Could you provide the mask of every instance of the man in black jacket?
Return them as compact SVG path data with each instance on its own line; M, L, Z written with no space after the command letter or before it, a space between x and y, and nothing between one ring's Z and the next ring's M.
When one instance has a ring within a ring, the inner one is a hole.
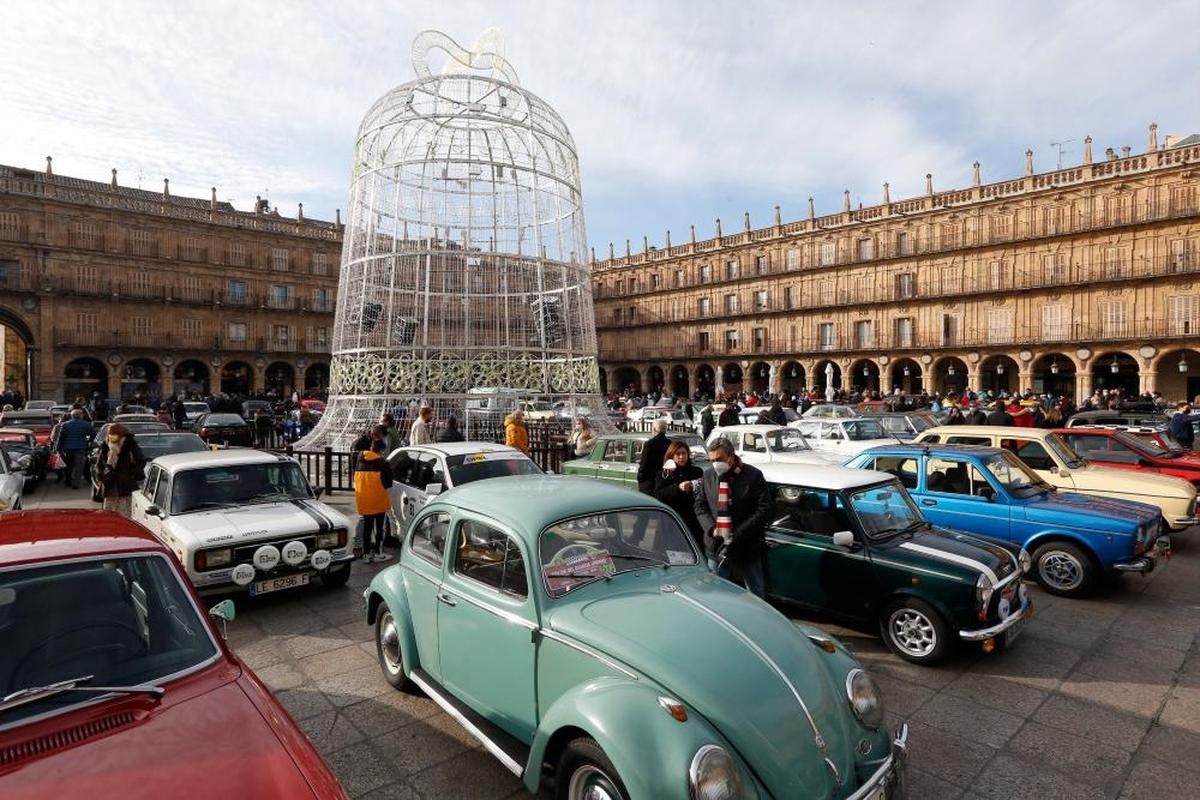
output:
M718 576L739 583L761 598L765 595L764 561L765 555L765 529L771 517L773 505L770 490L761 471L737 458L731 441L722 437L710 444L708 454L713 466L705 472L694 500L696 516L703 531L710 566ZM727 489L722 499L722 485Z
M653 496L657 476L662 467L670 441L665 433L668 425L668 419L660 418L653 423L654 435L646 441L641 454L637 476L639 491L645 494Z
M1012 415L1007 412L1002 399L997 399L994 405L994 409L987 414L986 421L988 426L1014 426L1014 421Z

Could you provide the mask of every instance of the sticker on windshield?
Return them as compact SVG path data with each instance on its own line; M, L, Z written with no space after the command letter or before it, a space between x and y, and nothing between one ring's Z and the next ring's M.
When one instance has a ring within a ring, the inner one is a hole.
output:
M691 553L686 551L666 550L666 554L668 561L671 565L689 565L695 563L695 556Z
M474 455L471 459L471 463L476 464L481 463L486 460L486 455L482 450Z
M581 544L572 544L563 548L545 565L544 569L551 591L570 587L574 581L596 577L605 577L615 574L616 568L608 552L594 546Z
M222 471L210 470L203 473L204 482L209 484L216 483L241 482L241 475L237 473Z

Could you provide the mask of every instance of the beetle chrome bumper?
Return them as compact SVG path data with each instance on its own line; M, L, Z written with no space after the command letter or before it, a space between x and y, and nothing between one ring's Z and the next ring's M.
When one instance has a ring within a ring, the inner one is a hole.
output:
M858 789L845 800L903 800L907 797L904 778L908 757L907 741L908 737L908 723L902 723L891 745L891 754L869 779Z
M1029 615L1032 609L1032 601L1027 594L1022 605L999 623L988 628L971 630L959 630L959 637L966 641L983 641L994 638L1022 620Z
M1133 572L1145 574L1151 572L1156 566L1158 559L1170 556L1171 551L1170 540L1166 535L1158 537L1154 544L1146 554L1126 562L1114 563L1113 568L1121 572Z

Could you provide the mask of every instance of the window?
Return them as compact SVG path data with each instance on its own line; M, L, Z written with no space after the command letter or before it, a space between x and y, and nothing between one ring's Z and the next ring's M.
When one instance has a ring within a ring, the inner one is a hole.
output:
M409 545L412 552L435 566L441 566L450 524L450 515L443 513L434 513L420 519L413 528Z
M247 283L243 281L230 280L227 285L227 302L234 305L244 305L247 301Z
M1106 224L1112 225L1121 224L1127 221L1125 211L1125 205L1122 197L1110 197L1105 199L1105 218Z
M76 333L91 334L96 333L98 329L98 322L97 315L93 313L78 313L76 316Z
M753 337L753 347L756 352L761 352L766 350L767 342L767 332L765 327L758 327L753 329L752 333Z
M901 456L882 456L874 459L872 469L893 475L899 479L903 486L914 491L918 486L919 465L917 459Z
M735 314L738 310L738 296L735 294L726 294L724 300L724 309L727 314Z
M612 319L614 324L619 325L621 324L623 316L623 308L619 307L614 307L612 310Z
M130 252L134 254L149 256L157 255L157 244L149 231L134 230L129 233L129 242Z
M20 263L14 260L4 259L0 259L0 288L9 288L16 287L19 282L20 276Z
M165 476L161 470L158 470L155 476L158 480L153 484L148 480L148 493L153 499L154 504L160 509L166 509L170 507L170 482ZM149 491L151 485L153 488L153 492Z
M961 232L961 227L956 223L945 223L940 226L941 248L954 248L960 246Z
M1029 468L1036 470L1047 471L1057 469L1057 465L1050 454L1040 442L1035 440L1017 440L1005 443Z
M905 273L900 273L895 276L895 299L912 299L915 295L915 274L910 271Z
M76 247L90 248L94 248L98 246L98 237L96 225L93 223L77 222L72 224L70 232L70 240L72 245Z
M989 222L990 235L993 240L1006 240L1012 237L1012 216L1008 214L998 214L990 217Z
M910 255L912 252L912 242L910 234L905 231L897 232L896 241L896 250L898 255Z
M189 340L194 340L199 338L200 334L200 321L196 318L187 317L182 319L182 324L181 328L184 339Z
M873 287L874 285L872 274L869 273L856 276L853 280L853 284L854 288L852 296L852 300L863 301L868 301L874 299Z
M873 247L874 241L870 238L858 239L856 246L857 259L861 261L873 258Z
M989 263L986 285L990 290L1000 290L1003 286L1003 281L1004 263L999 260L994 260Z
M725 334L725 348L727 352L732 352L737 350L738 344L738 334L737 330L727 330Z
M229 264L236 266L247 266L247 257L245 244L236 242L229 245Z
M835 295L835 284L833 279L826 279L819 282L819 296L821 305L830 305L834 303Z
M651 290L660 288L661 284L661 277L659 273L653 273L649 275L650 281L650 286Z
M271 253L271 264L274 271L286 272L289 268L289 251L285 248L272 248Z
M201 259L203 255L203 246L199 238L188 236L183 238L180 249L181 257L186 260L196 261Z
M676 269L674 273L674 287L682 287L685 282L685 271L682 269Z
M914 318L909 317L895 319L895 346L903 348L913 347Z
M768 309L768 292L765 290L760 290L755 293L755 309L758 311L762 311Z
M151 317L135 316L131 318L133 334L137 337L148 337L151 333Z
M152 289L151 272L144 270L136 270L130 276L130 292L135 295L140 296L144 296L150 294Z
M743 435L742 448L745 451L757 453L767 453L767 446L765 437L757 433L747 433Z
M709 351L711 346L710 333L706 331L702 331L698 333L698 349L703 352Z
M1168 308L1169 334L1174 336L1193 335L1197 330L1197 320L1200 315L1200 297L1193 295L1178 295L1168 297Z
M784 304L786 309L793 309L795 306L795 288L790 286L785 288L784 293Z
M698 316L703 317L709 317L711 314L711 299L708 297L703 297L698 299Z
M1042 306L1042 329L1041 333L1042 339L1049 341L1061 341L1067 337L1067 320L1066 307L1062 304L1050 304Z
M726 262L725 267L725 278L728 280L736 279L739 275L739 263L737 259L731 259Z
M1127 335L1125 314L1126 308L1125 302L1117 300L1109 300L1101 303L1100 311L1101 315L1103 335L1108 336L1122 336Z
M179 289L180 295L180 299L188 301L197 301L201 299L201 286L199 277L195 276L183 276L180 280L180 285Z
M1011 309L990 309L987 315L987 340L992 343L1003 343L1010 342L1014 337L1013 322L1013 313Z
M310 346L310 349L322 350L328 347L328 333L329 329L326 327L317 327L310 332L308 337Z
M317 288L312 290L312 308L316 311L326 311L330 310L330 303L329 290L325 288Z
M499 591L522 599L527 597L528 589L525 565L518 546L503 532L483 523L472 520L465 520L459 525L458 544L454 564L455 573L480 582Z
M628 463L630 455L629 450L630 441L626 440L611 440L606 444L602 459L607 462L620 463Z
M942 326L942 342L943 346L953 346L959 344L960 318L956 315L951 315L947 314L943 315Z
M769 268L768 255L757 255L754 260L755 268L755 275L762 275L767 273Z
M818 265L823 266L832 265L835 260L836 247L834 242L824 242L819 245L818 256Z
M712 277L712 270L711 265L706 264L700 266L699 273L701 283L711 283Z
M1103 252L1103 278L1108 279L1127 277L1127 271L1121 255L1120 249L1116 247L1106 247Z
M1190 266L1191 259L1187 241L1183 239L1176 239L1169 241L1168 267L1172 271L1186 271Z
M312 253L312 274L317 275L328 275L328 266L327 255L324 253Z
M926 465L926 481L927 491L961 495L987 497L994 493L986 479L974 465L958 461L934 458L928 458Z
M20 218L18 213L14 212L0 212L0 238L9 239L18 239L20 231Z
M855 346L858 348L870 348L874 347L874 333L872 320L860 320L855 322Z
M227 337L229 341L236 342L245 342L247 339L247 324L244 322L229 322L227 328Z
M1044 233L1048 235L1053 235L1063 233L1068 231L1068 206L1064 205L1057 205L1043 208L1043 223Z
M271 307L276 308L288 308L290 299L290 287L286 285L272 285L271 289L270 302Z
M832 350L836 345L836 332L835 323L829 322L818 324L818 338L820 350Z
M287 325L276 324L271 326L272 334L272 344L279 346L286 346L291 342L292 336L292 327Z
M786 251L786 268L789 270L796 270L800 268L800 249L793 248Z
M955 266L942 267L941 274L942 294L959 294L962 290L962 268Z
M1068 280L1068 274L1067 265L1064 258L1059 254L1045 254L1043 257L1043 279L1046 284L1054 286L1066 284Z

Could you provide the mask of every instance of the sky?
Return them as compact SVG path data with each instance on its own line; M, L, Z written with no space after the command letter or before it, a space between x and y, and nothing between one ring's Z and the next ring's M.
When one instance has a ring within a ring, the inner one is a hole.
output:
M485 28L498 27L523 85L550 103L570 126L580 156L588 239L600 257L629 238L638 252L644 236L660 247L668 229L677 245L695 224L698 238L710 238L718 216L726 233L741 229L747 210L755 227L770 225L777 204L785 221L804 218L811 195L818 215L839 212L847 189L854 205L879 203L886 180L894 200L923 193L927 172L938 190L968 186L977 159L985 182L1021 175L1028 147L1040 172L1057 166L1059 141L1064 165L1079 163L1089 133L1098 159L1106 147L1145 149L1149 122L1159 123L1159 138L1200 132L1200 59L1190 32L1200 31L1200 1L1158 0L1154 3L999 0L995 2L821 2L550 0L535 2L312 0L238 2L2 0L0 18L0 163L39 169L52 154L56 173L107 181L114 166L123 184L157 190L170 177L172 193L207 197L214 184L220 197L247 211L260 194L290 217L303 202L306 216L330 219L345 207L356 127L372 101L413 76L409 47L416 32L435 27L469 47Z

